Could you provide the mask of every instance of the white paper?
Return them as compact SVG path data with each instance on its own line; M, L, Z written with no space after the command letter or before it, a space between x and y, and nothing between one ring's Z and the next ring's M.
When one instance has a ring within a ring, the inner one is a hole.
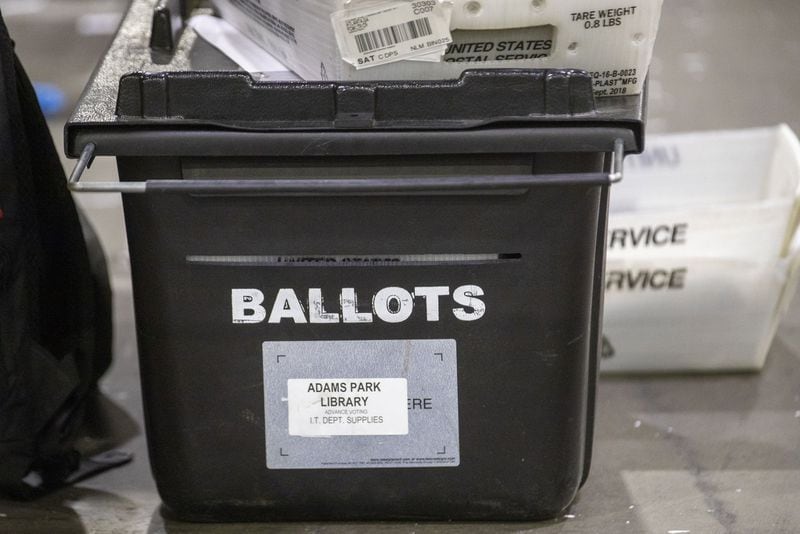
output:
M289 435L295 436L316 437L350 435L408 435L407 378L341 378L319 379L288 379L288 399Z
M301 80L298 76L293 73L272 55L266 51L254 41L219 17L207 15L198 15L190 18L189 23L200 36L246 71L252 73L257 74L260 79L285 80Z

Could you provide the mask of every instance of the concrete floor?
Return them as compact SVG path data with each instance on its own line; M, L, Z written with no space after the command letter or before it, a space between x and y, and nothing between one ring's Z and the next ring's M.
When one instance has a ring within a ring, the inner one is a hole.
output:
M98 195L79 198L100 233L113 269L117 334L114 366L102 383L103 392L125 412L112 412L108 422L124 449L136 454L135 462L30 504L0 501L0 532L101 532L138 533L298 531L347 532L358 530L452 532L464 530L494 532L540 531L545 532L800 532L800 375L800 305L797 298L778 333L763 373L664 377L603 377L600 382L593 467L588 482L567 514L552 522L533 524L380 524L196 525L165 520L159 512L159 499L148 467L145 440L141 428L142 414L127 257L119 200L114 196ZM650 85L650 133L773 125L784 121L800 133L800 3L795 0L666 0ZM0 5L25 66L34 80L57 83L74 102L109 39L115 16L127 3L119 0L0 0ZM91 173L100 176L113 176L113 162L98 160ZM59 144L65 114L52 117L54 135Z

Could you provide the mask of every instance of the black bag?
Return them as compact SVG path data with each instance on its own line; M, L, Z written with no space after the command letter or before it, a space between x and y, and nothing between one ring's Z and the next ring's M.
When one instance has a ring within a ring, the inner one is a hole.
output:
M29 497L70 480L82 460L73 445L82 424L87 400L97 393L97 381L111 363L111 298L105 261L96 243L94 249L95 276L77 212L67 188L64 173L34 92L14 52L12 42L0 16L0 493L20 497Z

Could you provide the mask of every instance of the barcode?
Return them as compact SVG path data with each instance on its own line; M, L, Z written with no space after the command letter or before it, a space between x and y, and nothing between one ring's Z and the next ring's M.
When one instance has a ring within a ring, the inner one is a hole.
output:
M399 43L422 37L431 35L433 32L430 22L428 18L421 18L405 23L355 35L356 44L359 52L364 53L383 48Z

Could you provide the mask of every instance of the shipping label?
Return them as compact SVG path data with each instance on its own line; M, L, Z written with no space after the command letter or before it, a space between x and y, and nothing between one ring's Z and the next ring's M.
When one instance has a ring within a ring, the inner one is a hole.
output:
M331 18L338 46L343 60L356 68L361 69L421 56L441 55L452 41L450 32L451 4L437 0L419 0L410 2L402 1L383 2L359 9L348 9L332 13Z

